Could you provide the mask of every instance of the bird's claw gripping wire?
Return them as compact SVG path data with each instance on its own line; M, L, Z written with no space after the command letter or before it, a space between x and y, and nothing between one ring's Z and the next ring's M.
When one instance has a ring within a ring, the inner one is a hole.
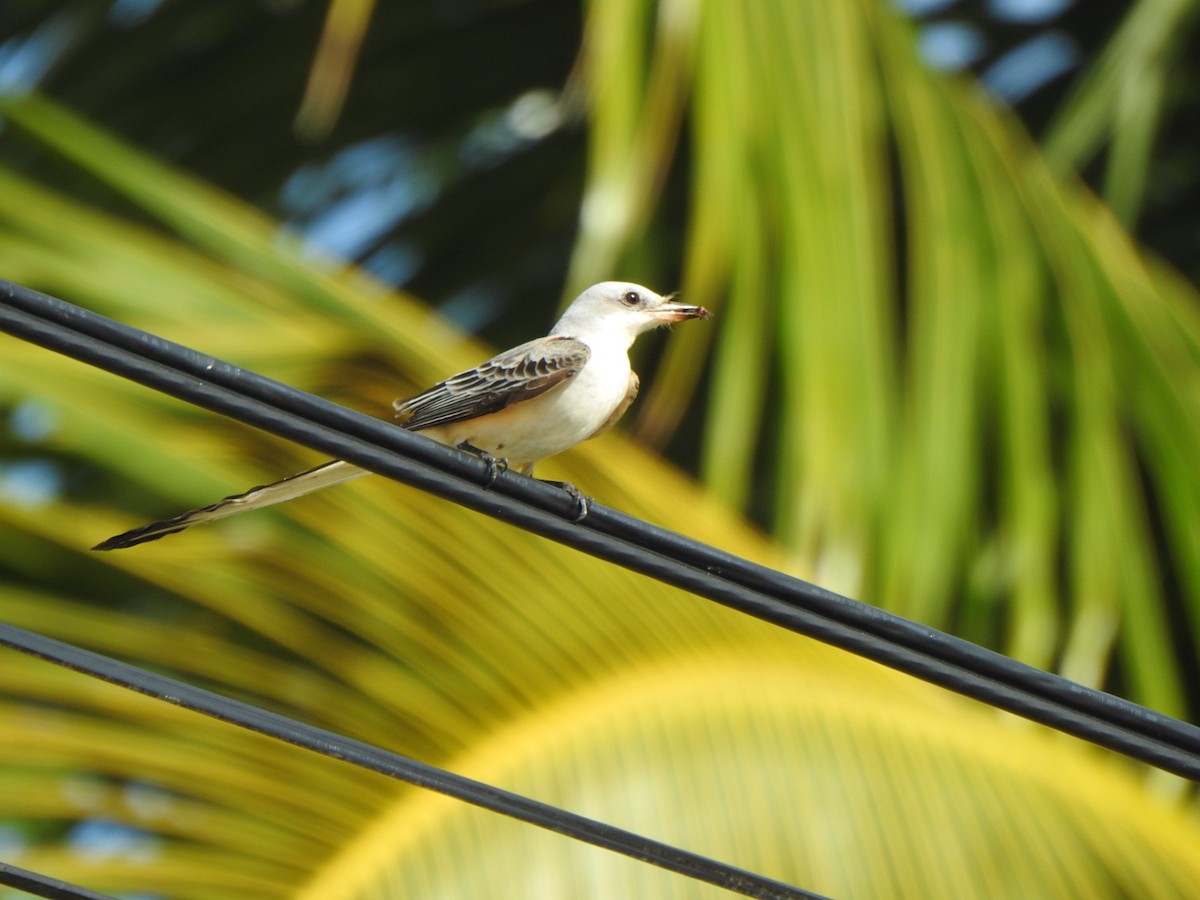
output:
M554 485L566 492L574 501L576 505L576 515L573 520L576 524L581 522L589 516L592 499L583 493L577 486L570 482L556 481L547 481L546 483Z
M499 459L465 441L457 445L458 449L471 453L484 462L488 469L487 477L483 485L484 489L489 489L494 485L501 471L507 471L509 464L506 458ZM571 482L555 481L545 481L566 492L576 504L576 514L573 520L576 523L582 522L589 515L592 500Z
M487 467L487 476L483 486L485 490L490 489L495 483L500 473L508 469L508 458L497 458L465 441L457 445L458 449L471 453L479 458Z

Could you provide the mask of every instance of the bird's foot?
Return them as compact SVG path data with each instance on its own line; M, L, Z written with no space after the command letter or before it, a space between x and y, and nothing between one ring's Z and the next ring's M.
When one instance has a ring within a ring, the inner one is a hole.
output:
M546 483L554 485L560 488L564 491L575 501L577 513L573 521L577 523L581 522L589 515L592 498L582 493L579 488L570 482L556 481L546 481Z
M508 458L497 458L465 441L457 445L458 449L471 453L479 458L488 467L487 477L483 485L484 490L489 489L495 484L500 472L508 470Z

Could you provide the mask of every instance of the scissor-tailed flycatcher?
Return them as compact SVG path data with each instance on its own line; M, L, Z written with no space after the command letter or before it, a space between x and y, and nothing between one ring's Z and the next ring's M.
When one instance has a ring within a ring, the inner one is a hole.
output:
M525 343L440 383L409 400L397 401L393 406L403 428L421 432L441 442L480 454L494 467L496 459L516 471L531 475L535 463L606 431L623 415L638 394L639 378L631 369L627 353L637 336L648 330L688 318L702 318L710 315L703 307L680 304L636 284L606 281L588 289L575 299L546 337ZM284 501L371 473L350 463L337 460L268 485L255 488L212 505L149 524L108 539L92 549L116 550L153 540L194 525ZM586 501L575 491L583 515Z

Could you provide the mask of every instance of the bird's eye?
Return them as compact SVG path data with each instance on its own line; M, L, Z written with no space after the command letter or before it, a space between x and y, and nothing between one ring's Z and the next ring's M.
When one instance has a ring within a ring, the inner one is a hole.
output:
M639 293L635 291L628 291L621 295L621 301L626 305L631 307L638 306L641 302L641 298Z

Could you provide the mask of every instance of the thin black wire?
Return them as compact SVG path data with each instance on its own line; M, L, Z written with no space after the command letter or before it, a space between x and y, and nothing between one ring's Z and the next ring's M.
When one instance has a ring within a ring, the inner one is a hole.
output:
M784 627L815 638L1190 779L1200 780L1200 728L1115 696L1068 681L980 647L593 503L587 519L574 524L576 502L559 488L506 471L485 491L486 466L477 459L381 420L348 409L46 295L0 280L0 329L33 342L442 497Z
M0 861L0 884L21 890L31 895L56 900L116 900L116 898L35 872L20 868Z
M475 458L383 421L348 409L46 295L0 280L0 328L17 336L358 465L797 632L802 633L1193 780L1200 780L1200 728L1106 693L1089 688L642 521L595 503L585 521L575 524L576 503L562 489L506 471L485 491L486 466Z
M520 820L662 868L751 897L796 900L824 900L819 895L537 801L269 711L4 623L0 623L0 646L5 646L158 699L289 743Z

